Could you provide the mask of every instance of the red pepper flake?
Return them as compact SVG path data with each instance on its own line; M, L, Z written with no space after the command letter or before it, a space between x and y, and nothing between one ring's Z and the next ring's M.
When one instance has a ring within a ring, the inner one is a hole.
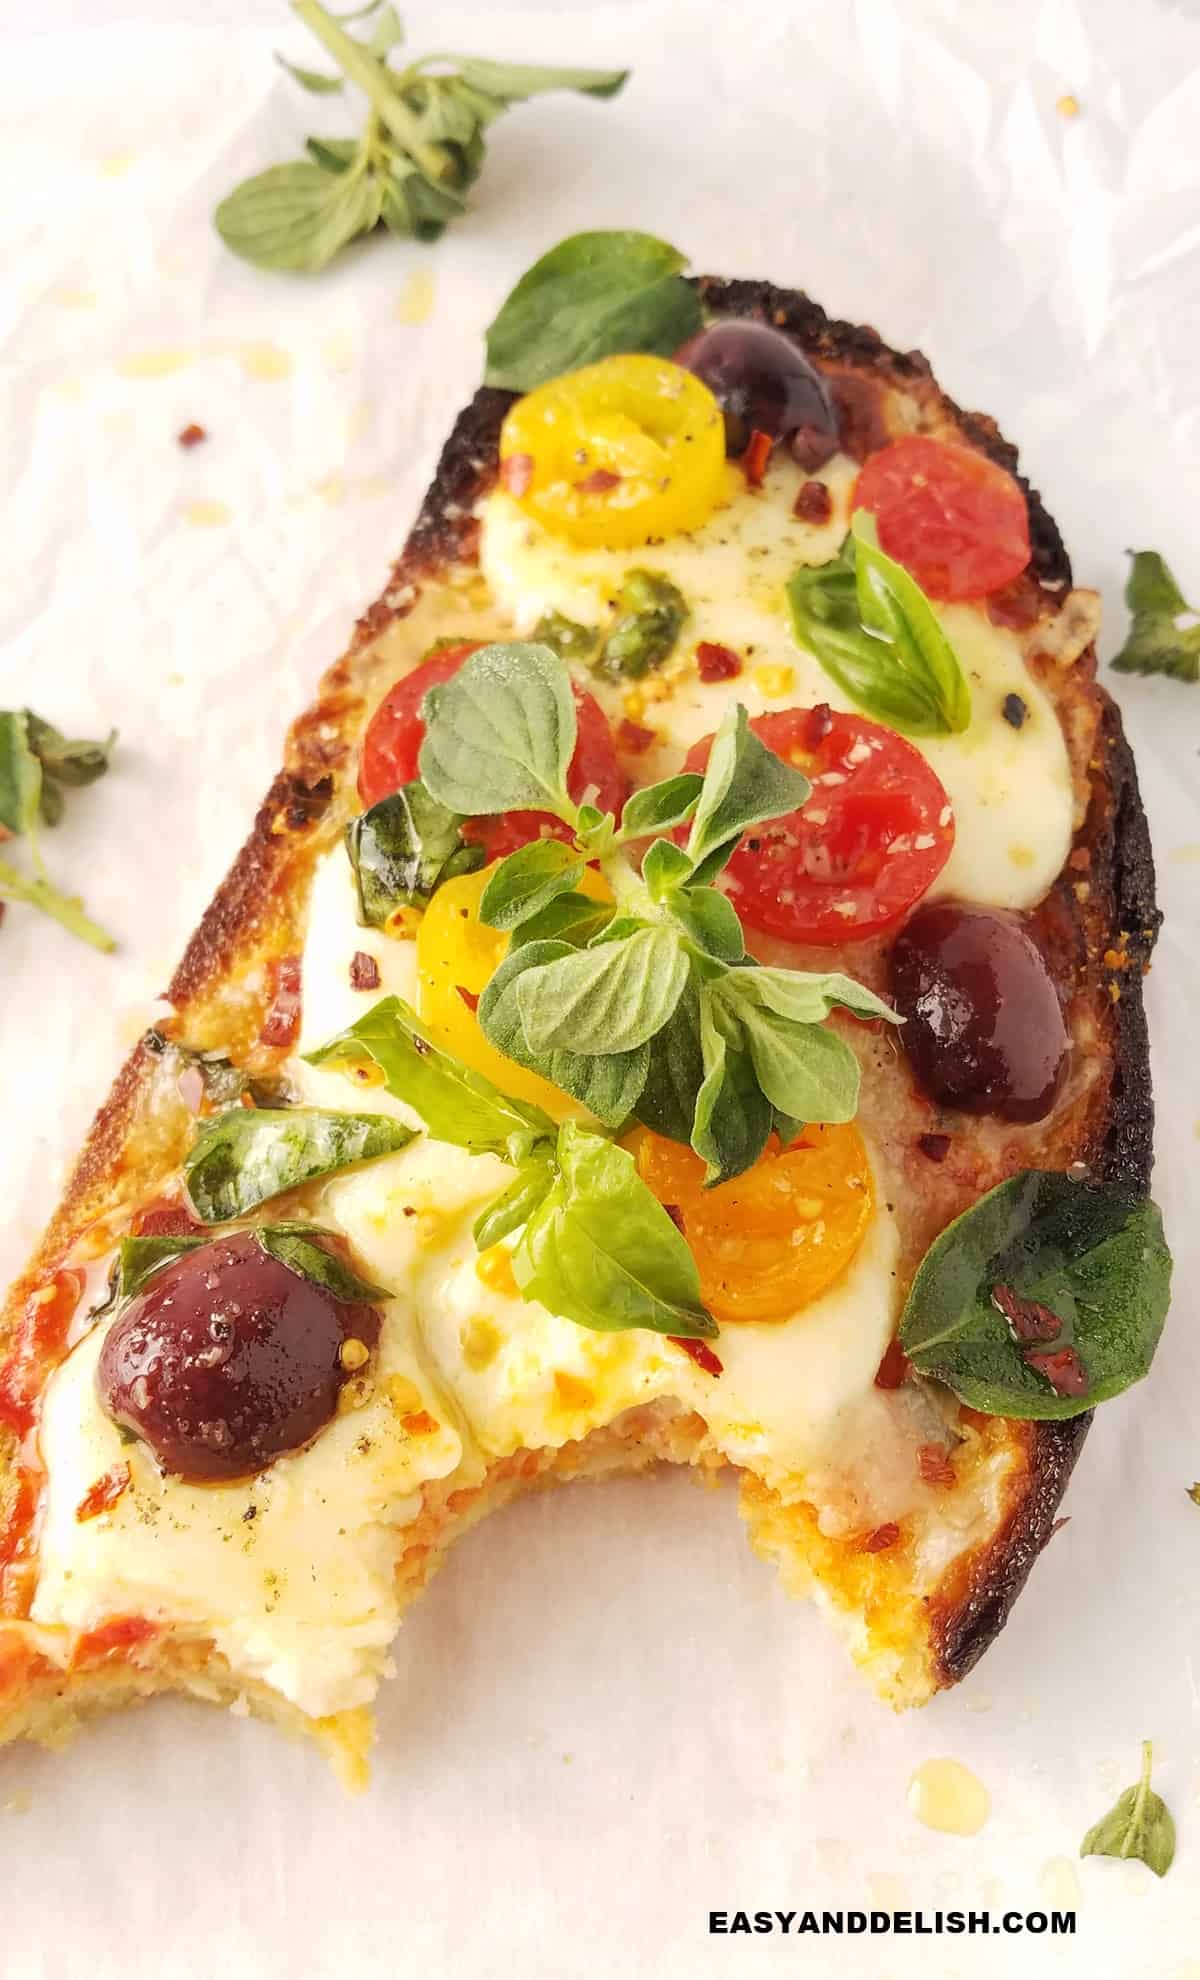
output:
M991 1303L1007 1318L1015 1338L1020 1342L1053 1341L1061 1334L1063 1325L1062 1319L1040 1302L1022 1297L1008 1284L995 1284L991 1291Z
M938 1445L926 1444L918 1449L917 1458L920 1477L926 1484L940 1486L954 1486L956 1476L953 1464L944 1448Z
M832 514L832 498L828 485L814 478L803 482L794 501L793 512L797 518L815 525L827 524Z
M91 1520L117 1503L131 1482L130 1466L123 1461L113 1466L91 1485L76 1508L76 1518L80 1523Z
M669 1336L669 1340L686 1354L705 1372L715 1377L720 1376L723 1371L723 1364L705 1341L696 1338Z
M773 436L759 429L753 429L743 457L743 464L749 485L753 487L761 486L774 444Z
M624 717L617 728L617 739L618 747L627 754L641 755L645 753L657 739L654 729L644 727Z
M678 1204L667 1203L662 1206L668 1216L681 1234L686 1236L686 1228L684 1216L681 1208Z
M600 494L607 493L620 484L622 478L620 474L604 468L596 468L585 478L575 484L579 491L586 494Z
M301 958L291 954L277 959L271 964L272 1000L259 1035L261 1044L274 1047L286 1047L294 1043L299 1031L301 1011Z
M177 444L184 449L190 449L204 442L208 437L206 429L201 425L194 423L190 423L181 430L177 436Z
M876 1387L886 1390L897 1389L909 1376L912 1364L902 1348L898 1336L893 1338L885 1351L874 1379Z
M884 1524L859 1538L856 1544L856 1551L873 1554L883 1551L893 1546L899 1538L900 1529L897 1523L893 1521Z
M513 497L519 499L527 493L532 483L535 464L533 456L526 453L515 453L502 458L500 465L500 478L503 486Z
M1045 1377L1057 1394L1069 1397L1082 1397L1087 1393L1088 1383L1087 1372L1076 1349L1069 1345L1060 1349L1043 1352L1026 1349L1023 1356L1027 1364Z
M353 956L349 968L349 980L351 988L357 991L367 991L377 989L381 981L378 963L375 957L366 952L356 951Z
M480 999L479 995L471 991L463 985L455 985L456 992L468 1009L473 1014L477 1011Z
M1067 864L1073 871L1088 871L1091 866L1091 852L1089 848L1081 846L1073 849L1069 856Z
M436 1433L440 1427L439 1422L426 1411L421 1410L404 1416L401 1420L403 1428L412 1436L426 1436Z
M928 1160L939 1164L945 1160L952 1145L950 1135L942 1133L923 1133L918 1137L917 1144L920 1151Z
M703 641L696 646L697 671L701 681L708 684L735 677L743 671L743 661L735 651L719 643Z
M137 1214L133 1221L132 1234L138 1236L186 1236L199 1234L204 1227L193 1218L183 1203L160 1199Z
M829 704L817 703L809 713L805 729L804 744L809 751L816 751L829 733L833 725L833 716Z

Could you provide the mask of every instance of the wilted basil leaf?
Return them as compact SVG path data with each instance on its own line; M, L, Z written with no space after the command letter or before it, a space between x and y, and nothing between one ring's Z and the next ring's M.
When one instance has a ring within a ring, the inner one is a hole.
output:
M987 1193L942 1232L918 1267L904 1311L899 1338L919 1372L943 1382L972 1407L986 1414L1023 1419L1062 1419L1080 1414L1140 1380L1149 1370L1168 1308L1171 1261L1156 1206L1119 1188L1087 1185L1056 1172L1023 1171ZM1009 1315L1032 1301L1060 1320L1060 1333L1049 1340L1023 1341ZM1056 1356L1064 1356L1074 1392L1065 1393L1051 1380Z
M184 1163L186 1186L197 1215L208 1225L243 1217L257 1205L312 1180L404 1148L414 1137L414 1130L386 1115L345 1113L300 1107L277 1110L234 1108L204 1124Z
M345 839L357 890L361 922L368 926L384 926L399 908L425 905L439 886L452 877L479 869L486 857L483 847L463 840L461 829L465 817L438 802L417 779L376 803L347 824Z

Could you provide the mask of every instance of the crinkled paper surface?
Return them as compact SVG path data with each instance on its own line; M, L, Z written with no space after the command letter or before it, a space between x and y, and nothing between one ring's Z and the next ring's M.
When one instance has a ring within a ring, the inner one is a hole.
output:
M5 1271L15 1270L57 1196L67 1160L245 830L285 731L399 548L452 417L478 377L481 330L515 277L541 249L582 226L640 225L678 242L701 268L774 278L927 353L953 396L996 414L1063 529L1080 580L1104 591L1106 660L1120 640L1125 546L1156 546L1199 598L1200 26L1194 5L1116 0L859 0L859 4L406 8L411 46L634 67L633 84L607 106L551 97L502 121L471 217L435 246L375 241L314 282L256 274L223 252L208 216L229 186L344 114L296 91L270 60L274 45L307 59L281 5L49 0L31 13L10 3L0 83L4 292L0 307L5 579L0 591L0 703L27 702L72 732L122 732L112 775L75 799L47 853L122 944L105 960L19 908L0 927ZM811 1610L789 1603L743 1542L730 1490L702 1493L684 1478L571 1489L508 1511L467 1540L403 1629L369 1796L344 1799L316 1757L249 1723L171 1703L105 1723L62 1755L0 1755L1 1959L12 1980L322 1976L694 1976L789 1970L855 1976L1107 1975L1177 1980L1200 1974L1200 1511L1185 1495L1199 1469L1196 1235L1200 688L1112 677L1138 754L1168 917L1149 991L1160 1107L1158 1190L1178 1256L1177 1303L1151 1382L1101 1412L1065 1504L1070 1515L987 1662L959 1692L901 1720L875 1705ZM710 1938L709 1909L1035 1908L1078 1898L1075 1940ZM1144 1735L1179 1830L1177 1865L1161 1885L1141 1865L1077 1859L1079 1838L1135 1775ZM938 1754L962 1759L991 1790L991 1820L972 1840L920 1828L905 1802L912 1769ZM210 437L190 453L174 437L193 421Z

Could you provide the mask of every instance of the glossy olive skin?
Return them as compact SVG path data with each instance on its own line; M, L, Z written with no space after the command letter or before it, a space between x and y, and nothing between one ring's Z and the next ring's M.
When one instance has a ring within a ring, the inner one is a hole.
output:
M340 1360L343 1343L352 1338L374 1349L381 1321L374 1307L342 1302L271 1257L249 1232L239 1232L188 1253L156 1275L111 1326L97 1364L97 1394L107 1414L150 1446L163 1470L195 1482L219 1483L255 1474L281 1455L305 1446L334 1417L346 1372Z
M1071 1043L1053 980L1040 950L1015 914L946 901L918 908L895 939L889 960L893 1003L905 1021L899 1035L921 1089L940 1104L1016 1122L1034 1122L1048 1114L1062 1085Z
M744 452L754 429L778 439L792 435L795 457L810 470L823 464L838 448L838 423L832 400L822 376L785 334L764 324L730 319L712 324L685 343L675 354L675 361L698 376L714 394L725 416L727 452L734 457Z

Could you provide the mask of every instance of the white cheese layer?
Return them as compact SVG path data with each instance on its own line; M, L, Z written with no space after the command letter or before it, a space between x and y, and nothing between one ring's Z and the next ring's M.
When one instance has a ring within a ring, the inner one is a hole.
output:
M741 700L752 716L793 705L828 704L852 711L855 705L791 633L785 582L800 564L820 564L835 555L847 528L855 466L839 455L822 474L834 497L831 521L816 527L791 514L802 474L786 457L774 461L759 493L742 486L729 504L695 532L633 551L578 550L542 529L501 489L482 502L481 564L495 603L515 634L528 635L543 612L558 611L588 625L604 622L625 572L640 566L665 573L681 590L691 611L677 654L663 676L650 679L639 719L662 734L638 765L646 782L673 772L692 743L715 730L731 698ZM957 835L951 857L931 892L1013 909L1029 908L1044 896L1062 868L1071 844L1073 793L1067 749L1053 705L1027 669L1018 639L972 604L936 608L967 675L972 695L972 722L963 735L910 739L936 770L953 807ZM699 640L728 645L744 659L744 671L733 681L702 684L689 658ZM615 721L625 699L620 685L597 682L593 688ZM1009 693L1019 694L1028 712L1019 730L1005 720L1002 707Z
M646 1330L604 1334L579 1326L495 1283L494 1260L481 1263L471 1231L477 1213L512 1177L495 1156L473 1156L425 1137L400 1153L328 1184L321 1214L346 1232L368 1271L393 1288L404 1287L438 1376L458 1402L478 1448L491 1459L522 1449L554 1448L609 1423L634 1405L668 1397L702 1415L719 1450L775 1486L792 1484L813 1464L854 1467L864 1399L874 1400L873 1378L895 1326L897 1238L892 1217L880 1210L851 1266L825 1294L782 1323L726 1325L715 1347L725 1372L716 1380L666 1339Z
M400 1619L395 1583L396 1530L421 1509L420 1486L456 1471L465 1459L462 1439L417 1350L406 1302L385 1305L376 1374L361 1405L338 1416L309 1446L243 1483L202 1486L163 1476L143 1444L124 1441L96 1398L95 1373L107 1328L99 1325L76 1347L48 1385L40 1430L41 1454L48 1475L33 1621L84 1631L125 1613L171 1624L213 1641L239 1678L262 1680L307 1714L319 1717L367 1702L373 1696ZM94 1482L121 1463L129 1466L132 1481L111 1509L82 1522L76 1512Z

